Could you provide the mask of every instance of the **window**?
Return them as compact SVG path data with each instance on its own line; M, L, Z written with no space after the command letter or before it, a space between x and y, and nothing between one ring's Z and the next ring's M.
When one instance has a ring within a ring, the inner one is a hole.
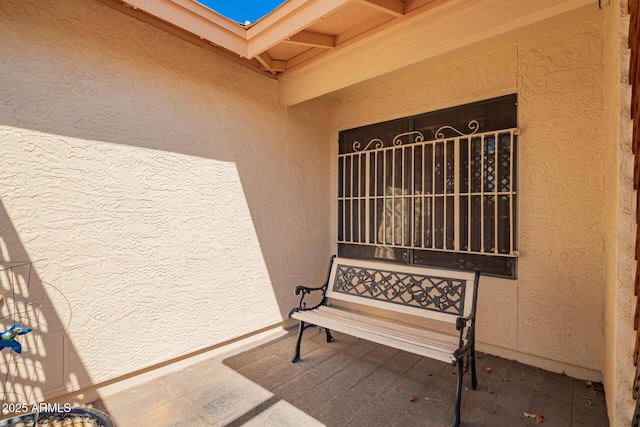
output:
M515 94L480 102L343 131L339 135L338 176L338 233L339 255L344 256L462 269L479 269L485 274L515 278L517 255L516 193L517 139L517 98Z

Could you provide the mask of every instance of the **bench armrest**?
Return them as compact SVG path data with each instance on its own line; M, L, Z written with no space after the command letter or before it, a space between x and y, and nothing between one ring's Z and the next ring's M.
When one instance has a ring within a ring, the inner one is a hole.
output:
M466 327L467 323L475 321L475 312L471 312L468 316L462 317L462 316L457 318L456 321L456 328L459 332L460 331Z
M330 258L329 268L327 273L327 277L325 282L322 286L316 287L310 287L298 285L295 289L295 295L301 295L298 307L291 308L287 318L291 318L293 313L300 311L312 310L327 303L326 291L328 287L329 279L331 272L335 255ZM307 307L307 303L304 301L305 297L315 291L322 291L322 298L320 302L312 307Z
M455 351L454 350L454 355L453 353L455 359L458 360L468 353L471 349L473 344L472 340L468 340L464 345Z
M300 285L297 285L295 289L295 294L298 295L302 292L303 293L307 294L311 292L312 291L320 290L324 290L326 288L324 285L319 287L308 287Z
M325 305L327 299L325 295L327 287L326 283L325 285L318 287L309 287L298 285L295 289L295 295L301 295L298 307L295 307L289 311L288 317L291 318L292 314L296 312L301 311L312 310L320 306ZM317 304L311 307L307 307L307 302L304 301L305 297L315 291L322 291L322 297L321 301Z
M459 360L465 355L471 351L474 351L475 343L475 330L474 326L475 320L475 311L472 311L468 316L462 317L458 317L456 320L456 329L460 331L459 342L459 348L454 353L454 359ZM466 331L466 337L465 334L465 329Z

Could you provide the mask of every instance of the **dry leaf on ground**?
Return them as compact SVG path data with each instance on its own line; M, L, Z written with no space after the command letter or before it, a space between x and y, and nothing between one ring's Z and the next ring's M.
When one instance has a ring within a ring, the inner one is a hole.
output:
M544 416L537 414L533 414L525 412L523 412L523 415L526 417L530 418L535 419L536 423L540 423L544 422Z

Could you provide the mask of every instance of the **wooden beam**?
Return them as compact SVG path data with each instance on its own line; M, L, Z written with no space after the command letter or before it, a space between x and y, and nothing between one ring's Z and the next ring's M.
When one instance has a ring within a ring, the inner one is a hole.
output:
M129 5L132 9L142 11L176 27L183 29L241 56L247 57L247 48L244 28L234 24L230 21L205 7L194 2L189 3L182 0L173 1L169 0L125 0L125 6Z
M266 69L270 72L275 75L277 72L281 72L286 70L286 61L273 60L267 53L262 53L255 57L262 65Z
M241 65L245 66L262 75L271 78L275 78L272 74L265 71L256 60L249 60L220 47L205 39L161 20L145 12L116 0L98 0L105 5L145 23L155 27L190 43L200 47L208 51L213 52Z
M251 58L267 50L277 44L298 33L327 15L336 11L351 2L353 0L321 0L317 1L299 0L289 0L247 30L247 57Z
M333 36L310 32L308 31L300 31L300 32L291 36L284 41L288 43L309 46L314 47L327 48L331 48L335 47L335 37Z
M356 0L360 3L376 9L382 12L398 17L404 15L405 11L405 6L403 2L399 0Z

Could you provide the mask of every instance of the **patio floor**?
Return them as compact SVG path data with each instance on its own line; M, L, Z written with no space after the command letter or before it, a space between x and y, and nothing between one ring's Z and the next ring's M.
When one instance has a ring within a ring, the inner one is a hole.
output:
M334 333L335 343L325 343L325 334L316 329L308 329L302 347L302 360L294 365L290 363L295 341L295 331L287 331L279 338L221 353L189 367L94 402L93 406L110 414L118 427L169 426L336 426L450 426L453 420L456 377L456 367L338 333ZM537 425L535 415L544 417L543 426L609 426L602 386L481 353L478 357L478 390L465 389L462 398L462 426L508 426ZM470 388L470 379L467 373L464 384Z

